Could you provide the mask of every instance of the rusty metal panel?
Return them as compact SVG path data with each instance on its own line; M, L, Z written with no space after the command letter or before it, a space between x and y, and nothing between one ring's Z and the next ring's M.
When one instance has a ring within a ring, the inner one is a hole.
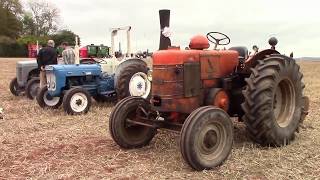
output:
M220 68L219 70L220 64L220 55L203 54L200 56L201 70L201 79L211 79L219 77L220 73Z
M196 109L200 107L200 105L201 105L199 96L195 96L197 97L183 98L161 98L161 105L159 106L153 106L152 108L157 111L164 112L176 112L185 113L189 114L190 113Z
M165 98L172 97L182 97L183 95L183 66L181 65L154 65L153 67L152 94L156 96L167 97Z
M197 62L187 62L185 63L184 64L184 95L185 97L189 97L198 96L200 93L201 84L200 73L200 64Z
M221 80L217 78L218 79L208 79L202 80L202 88L210 88L219 87L220 83L221 84L220 82Z
M232 51L227 50L223 51L214 52L210 51L206 51L205 53L200 54L201 72L201 79L209 79L220 78L228 76L234 72L239 63L238 54L236 51Z
M171 81L182 81L183 79L183 66L181 65L154 65L153 68L153 72L152 76L154 77L152 82L157 84L166 82Z
M153 84L152 86L153 90L152 88L153 95L164 97L175 97L180 96L178 97L183 97L183 82L173 82L169 83L164 83L161 85L159 84L155 86Z

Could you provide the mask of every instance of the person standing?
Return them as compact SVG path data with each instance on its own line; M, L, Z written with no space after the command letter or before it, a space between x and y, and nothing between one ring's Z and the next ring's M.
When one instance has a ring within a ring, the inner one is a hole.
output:
M73 49L68 45L68 42L63 42L62 45L63 49L64 49L62 53L62 56L64 64L75 64L75 53Z
M46 86L47 82L46 77L45 66L48 65L57 64L57 53L54 47L54 45L55 45L53 40L49 40L46 47L42 48L39 52L37 56L37 60L38 68L40 72L40 88Z

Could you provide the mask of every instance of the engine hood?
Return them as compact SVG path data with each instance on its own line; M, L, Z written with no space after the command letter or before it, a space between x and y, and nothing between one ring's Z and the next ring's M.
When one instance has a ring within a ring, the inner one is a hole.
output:
M81 64L77 65L52 65L46 66L46 70L47 72L54 71L52 72L57 72L65 74L65 76L75 76L94 75L100 75L101 73L101 66L98 64Z
M29 60L25 61L18 61L17 63L17 67L23 67L21 66L26 67L37 67L37 61L35 60Z

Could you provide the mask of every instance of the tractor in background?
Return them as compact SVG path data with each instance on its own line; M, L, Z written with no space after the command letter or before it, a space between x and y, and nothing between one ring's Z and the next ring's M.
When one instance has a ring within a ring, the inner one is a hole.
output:
M130 34L131 26L122 28L115 28L111 29L111 42L112 46L111 51L111 57L109 58L100 59L99 64L87 65L51 65L46 67L47 82L47 86L40 89L36 99L40 107L58 108L62 104L65 111L68 114L74 115L86 113L89 111L91 104L91 96L98 102L104 102L120 100L128 96L138 96L144 98L148 98L151 91L151 83L148 79L147 75L149 70L146 63L142 59L134 58L131 52L131 47ZM119 30L127 30L127 55L120 57L116 57L114 49L114 37Z
M230 38L225 34L218 32L209 32L206 36L200 35L195 36L191 39L188 50L181 50L177 47L170 47L170 39L161 33L160 47L164 49L153 53L152 91L150 101L139 97L127 97L118 102L111 113L109 120L109 131L114 141L122 148L127 149L143 147L151 141L160 127L180 132L180 148L183 159L195 170L209 169L221 165L228 157L233 147L233 123L230 117L235 117L246 124L246 130L253 141L266 146L281 146L289 144L294 140L295 135L308 112L309 100L303 93L305 86L302 81L302 74L299 66L293 58L283 55L276 50L277 39L272 37L269 41L271 48L260 51L249 57L247 48L242 46L231 48L227 50L217 48L218 45L226 45L230 43ZM169 23L170 10L160 10L160 23L162 31L165 23ZM215 45L209 50L209 41Z
M102 73L100 64L93 64L91 65L52 65L46 66L47 86L43 87L39 92L37 98L37 102L41 107L45 107L58 108L62 103L64 109L67 114L72 114L72 115L84 113L88 112L91 105L91 96L98 102L114 101L116 96L114 86L114 75L109 75L106 73Z
M32 60L28 61L18 61L16 65L16 77L14 77L11 81L9 85L10 92L15 96L19 96L25 93L26 95L29 99L33 99L36 95L36 90L39 86L39 73L38 66L36 60Z
M30 99L34 100L37 94L37 90L39 89L39 81L40 83L39 77L39 73L38 66L36 60L27 60L25 61L18 61L16 65L16 77L14 77L11 81L9 85L10 92L14 95L16 96L20 96L24 94ZM92 58L81 58L80 61L81 64L88 64L97 63L98 60L96 60Z

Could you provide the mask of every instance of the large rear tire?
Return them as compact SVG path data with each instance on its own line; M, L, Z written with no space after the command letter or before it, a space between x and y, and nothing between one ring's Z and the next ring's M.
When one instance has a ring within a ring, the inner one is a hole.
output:
M248 79L246 79L247 85L243 93L246 101L241 105L245 113L243 119L245 122L249 136L256 142L262 145L280 146L289 144L294 139L296 130L298 131L300 121L302 123L303 97L302 92L305 85L301 82L303 76L299 70L300 68L296 63L294 59L281 55L270 55L272 56L259 61L258 65L252 69L252 73Z
M144 99L140 97L127 97L117 103L111 114L109 121L109 130L114 141L121 147L126 149L139 148L148 145L156 133L156 129L141 125L134 124L127 122L128 119L133 121L138 118L137 113L137 109L140 107L147 111L150 109L150 104Z
M131 65L124 67L121 71L117 79L116 87L116 91L118 99L119 100L129 96L139 96L145 98L145 99L149 97L151 90L151 83L147 78L148 69L146 65L143 63L132 63Z
M28 98L32 100L36 98L38 92L40 87L40 79L38 78L33 78L29 80L26 86L25 92L27 97Z
M229 116L222 109L211 106L205 106L197 109L190 114L184 123L181 132L180 143L180 147L182 155L185 160L190 166L196 170L200 170L209 169L220 165L226 160L230 153L232 149L233 141L233 124Z
M9 85L9 88L11 93L16 96L20 96L24 90L24 88L20 87L19 87L16 76L15 78L12 79Z
M59 108L62 103L62 97L53 97L48 94L48 90L46 85L39 90L39 91L36 98L37 102L38 103L40 107L44 108L48 107L47 108L55 109Z

